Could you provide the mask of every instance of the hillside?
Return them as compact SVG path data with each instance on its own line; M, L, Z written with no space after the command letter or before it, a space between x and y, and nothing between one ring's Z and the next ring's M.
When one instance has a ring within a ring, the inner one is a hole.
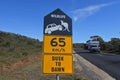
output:
M42 57L41 53L42 49L42 42L41 42L38 40L33 39L28 37L17 34L11 33L0 31L0 80L49 80L55 80L55 75L46 75L42 74ZM60 75L60 78L63 80L85 80L85 77L81 70L81 68L79 69L78 65L77 67L77 62L74 61L74 73L70 75Z
M40 55L41 53L42 47L42 43L38 40L34 39L24 36L17 34L6 32L0 31L0 67L8 66L21 60L25 59L29 57L33 57L37 55Z

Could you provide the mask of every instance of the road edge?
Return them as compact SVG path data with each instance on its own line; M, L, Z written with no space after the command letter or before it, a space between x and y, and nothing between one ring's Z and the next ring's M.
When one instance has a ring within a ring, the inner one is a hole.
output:
M84 73L89 80L116 80L116 79L112 77L107 73L101 69L91 63L84 58L79 55L75 53L74 55L73 53L74 59L74 61L76 61L80 64L78 64L81 68L82 66L82 72L84 72Z

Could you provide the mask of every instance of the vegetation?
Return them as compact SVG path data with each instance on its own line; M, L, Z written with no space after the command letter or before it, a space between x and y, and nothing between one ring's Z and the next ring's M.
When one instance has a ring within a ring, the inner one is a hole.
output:
M100 45L101 51L111 53L120 54L120 38L111 38L111 40L107 42L104 41L103 38L97 35L93 36L91 36L89 37L93 40L96 40L100 42ZM86 44L82 43L77 44L79 43L75 44L73 44L73 47L76 48L80 48L87 49L87 48Z
M120 54L120 39L118 38L110 38L112 39L108 42L106 42L102 43L101 49L104 51L114 53Z
M1 67L9 66L10 65L19 61L24 60L27 58L31 57L35 57L36 56L41 55L42 47L42 42L41 42L38 40L34 39L24 36L17 34L6 32L0 31L0 69L2 69ZM42 72L42 68L41 61L43 60L38 61L40 62L36 62L32 64L30 64L26 66L20 67L16 69L15 70L10 72L0 73L0 80L9 80L7 79L14 80L33 80L31 79L36 78L35 80L41 79L48 80L50 77L52 80L56 78L54 76L50 76L41 74ZM100 46L102 51L107 52L116 53L120 54L120 38L111 38L111 40L107 42L106 42L99 36L91 36L91 38L96 38L99 42L100 40ZM64 75L60 77L64 80L86 80L80 76L79 76L81 72L78 72L78 69L76 69L74 74L68 76ZM77 48L86 49L86 44L84 43L75 43L74 45L73 43L73 48Z
M42 71L42 61L40 60L38 61L33 63L25 66L21 67L18 68L13 71L9 72L5 72L1 74L0 75L0 80L56 80L55 76L56 78L56 75L54 74L43 74ZM58 75L60 76L60 80L87 80L85 75L82 73L80 69L75 66L74 69L74 73L72 74L62 74Z
M91 38L95 38L100 42L100 46L101 50L107 52L116 53L120 54L120 38L111 38L111 40L107 42L104 41L103 38L102 38L99 36L91 36Z
M43 75L42 72L42 60L41 56L39 60L29 64L24 64L24 62L29 62L35 58L33 58L34 56L37 60L37 58L36 56L41 55L42 48L42 42L41 42L38 40L34 39L24 36L17 34L11 33L0 31L0 76L0 80L56 80L55 75ZM84 76L77 66L75 69L74 67L74 73L70 75L60 75L60 79L65 80L86 80ZM18 68L13 68L13 70L8 67L7 68L7 69L11 70L9 71L3 71L1 70L3 67L10 66L15 63L18 63L13 67L17 67ZM19 66L18 62L23 62L23 65L25 66Z
M84 43L74 43L73 45L73 49L74 48L86 49L86 44Z
M40 55L41 53L42 48L41 44L42 44L40 41L35 39L29 38L28 37L17 34L6 32L0 31L0 66L8 66L12 64L10 63L14 63L18 61L26 58L32 56Z

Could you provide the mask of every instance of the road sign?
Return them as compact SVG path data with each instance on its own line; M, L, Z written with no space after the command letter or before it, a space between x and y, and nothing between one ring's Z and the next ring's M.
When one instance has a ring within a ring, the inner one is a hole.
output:
M49 35L70 35L71 37L72 33L72 19L59 9L56 9L56 10L44 17L44 34Z
M57 74L61 73L59 74L68 74L72 73L73 69L71 68L73 68L72 61L72 19L59 9L56 9L56 10L44 17L44 29L43 33L44 31L43 51L44 55L42 56L44 56L43 65L43 73L48 73Z
M65 73L63 74L68 73L72 73L73 68L72 67L73 63L72 65L72 56L70 55L44 55L44 58L43 65L44 63L43 67L44 65L43 69L43 73L47 73L56 74L60 74Z
M44 39L44 45L45 43L44 48L44 54L47 54L45 53L50 54L54 54L52 53L59 54L66 54L64 53L68 54L72 54L72 37L68 36L46 36L45 34Z

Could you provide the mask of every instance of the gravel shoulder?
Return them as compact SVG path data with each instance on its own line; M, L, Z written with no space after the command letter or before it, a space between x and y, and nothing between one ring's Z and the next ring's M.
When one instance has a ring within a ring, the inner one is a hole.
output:
M108 74L102 70L92 64L79 55L77 54L72 55L74 56L74 60L76 61L78 65L81 69L81 70L85 76L86 76L87 80L116 80L113 78Z

